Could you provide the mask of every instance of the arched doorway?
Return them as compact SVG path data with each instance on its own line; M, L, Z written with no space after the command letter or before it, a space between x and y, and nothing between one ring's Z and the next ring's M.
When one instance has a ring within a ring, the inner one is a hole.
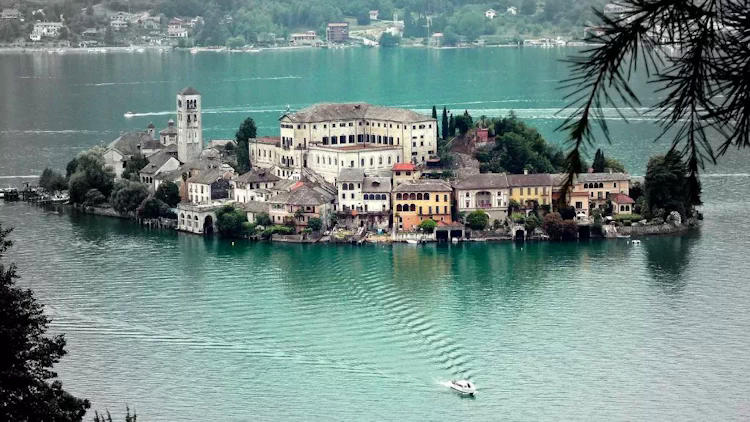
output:
M203 225L203 233L206 235L212 235L214 230L213 223L213 219L211 215L209 215L205 217Z

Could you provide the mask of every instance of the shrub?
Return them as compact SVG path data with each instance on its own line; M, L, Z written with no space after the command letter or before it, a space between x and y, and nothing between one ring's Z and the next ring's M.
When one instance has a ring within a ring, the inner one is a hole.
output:
M320 231L322 228L322 220L319 218L315 217L308 219L308 228L312 231Z
M86 193L84 199L84 205L89 206L97 206L101 204L106 202L106 199L102 193L97 189L89 189Z
M268 213L262 212L264 213L259 213L255 218L255 223L260 226L269 227L272 223L270 217Z
M526 218L525 223L525 227L528 232L533 232L536 228L541 226L542 225L542 221L541 220L537 215L532 213Z
M169 210L169 206L161 200L156 198L152 196L145 199L137 209L137 213L140 218L150 219L162 217L168 217L172 214Z
M618 214L614 216L615 221L620 222L626 222L639 221L643 219L642 215L636 214Z
M419 228L428 233L432 233L437 226L437 224L434 220L430 219L426 219L419 224Z
M560 215L563 220L574 220L576 217L576 212L574 207L560 207L558 211Z
M575 220L564 220L562 223L562 240L573 240L577 239L578 235L578 229L577 224Z
M526 218L525 214L521 213L512 213L511 218L512 221L516 223L523 224L525 224Z
M558 240L562 238L562 224L563 220L560 214L556 212L553 212L545 215L543 223L543 230L553 239Z
M289 235L294 233L294 230L292 228L282 225L275 225L265 229L262 233L262 237L266 239L270 238L274 234Z
M224 237L233 238L237 238L242 237L245 233L243 223L247 223L246 214L244 211L237 209L230 205L226 205L218 210L216 213L217 219L216 223L219 234Z
M476 230L484 230L488 226L489 222L489 215L485 212L481 210L477 210L469 213L466 219L467 223L471 229Z
M52 192L64 190L68 188L67 182L64 176L46 167L39 179L38 185L42 188L48 192Z

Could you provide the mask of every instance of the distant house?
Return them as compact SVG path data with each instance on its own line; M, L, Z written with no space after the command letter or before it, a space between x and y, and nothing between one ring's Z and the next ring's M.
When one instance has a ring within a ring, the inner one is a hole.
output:
M396 187L401 184L407 182L412 182L418 180L421 176L421 172L414 163L407 162L405 163L397 163L393 165L392 170L392 176L393 186Z
M210 169L203 171L198 174L187 179L187 188L189 201L194 204L206 204L216 200L229 198L231 173L226 172L222 169Z
M7 8L2 10L0 14L0 19L3 20L19 20L23 17L22 16L19 10L15 8Z
M326 30L326 40L329 42L333 42L337 43L342 42L347 42L349 39L349 23L328 23Z
M130 14L125 12L118 12L110 16L110 27L114 30L119 31L127 29L130 22L133 17L134 16Z
M307 31L303 33L292 33L290 36L290 44L297 45L315 45L320 43L316 31Z
M506 9L506 14L510 16L515 16L518 14L518 10L515 6L511 6Z
M369 16L370 20L378 20L379 12L379 10L370 10L369 12Z
M167 33L168 33L168 37L173 38L188 38L188 31L184 24L182 20L177 18L173 18L168 24L168 28Z
M243 203L254 201L265 202L273 196L272 190L275 184L281 179L273 174L270 169L256 168L231 180L233 195L233 199L238 202Z
M151 30L156 30L160 29L160 19L158 16L156 17L147 16L149 17L145 17L140 20L140 24L144 29Z
M438 47L442 45L444 40L444 34L440 32L435 32L437 33L433 33L429 41L429 45L433 45Z
M632 213L632 208L635 202L632 198L627 195L622 193L619 193L612 196L611 200L613 207L613 214L628 214Z
M85 30L84 30L81 35L85 38L93 38L97 37L99 33L98 32L96 28L90 28Z
M491 20L495 18L497 16L497 12L493 9L489 9L485 11L485 17Z
M142 154L142 145L149 141L153 140L147 132L127 132L117 138L109 144L103 156L105 161L105 165L113 170L116 179L121 178L123 172L126 167L128 162L134 157Z
M43 38L56 38L58 37L63 26L63 22L36 22L34 26L30 35L30 39L33 41L39 41Z
M306 228L311 218L318 218L322 220L324 227L327 226L333 207L332 203L336 198L327 191L314 183L300 181L295 183L289 192L284 192L280 193L269 200L270 206L270 216L274 224L283 224L287 222L293 221L298 230Z

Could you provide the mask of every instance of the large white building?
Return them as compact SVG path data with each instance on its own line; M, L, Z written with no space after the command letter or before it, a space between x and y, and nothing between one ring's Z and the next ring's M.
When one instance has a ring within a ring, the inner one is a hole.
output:
M249 147L251 160L254 166L269 168L280 178L299 178L303 168L311 169L330 183L334 183L341 170L347 168L360 168L367 175L388 175L393 165L400 162L424 163L437 152L437 123L435 119L409 110L377 106L361 103L351 104L321 104L312 106L294 113L287 113L280 118L280 139L264 138L260 140L251 140Z

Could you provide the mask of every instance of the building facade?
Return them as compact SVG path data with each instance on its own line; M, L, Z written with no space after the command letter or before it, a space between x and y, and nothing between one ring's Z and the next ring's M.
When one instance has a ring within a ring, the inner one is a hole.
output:
M333 183L343 168L360 168L368 175L387 175L394 164L401 162L423 163L436 153L437 147L436 131L437 123L435 119L409 110L382 107L359 103L355 104L320 104L292 113L287 113L280 118L280 137L251 140L249 144L250 156L254 165L273 169L278 177L299 179L302 168L307 168L324 177L328 183Z
M454 186L457 210L466 214L479 210L486 212L492 220L496 219L501 220L508 216L508 208L510 196L508 176L503 173L485 173L468 176L459 180Z
M554 177L550 174L507 174L509 186L509 198L519 203L522 208L528 209L532 209L535 203L540 206L546 205L551 207L552 203L552 192L554 184Z
M336 43L341 43L349 41L349 27L348 23L328 23L326 30L326 41Z
M418 180L418 181L403 183L393 189L392 197L393 211L393 226L399 231L411 231L416 229L422 221L429 219L446 224L452 223L451 213L452 207L452 186L446 182L439 180Z

